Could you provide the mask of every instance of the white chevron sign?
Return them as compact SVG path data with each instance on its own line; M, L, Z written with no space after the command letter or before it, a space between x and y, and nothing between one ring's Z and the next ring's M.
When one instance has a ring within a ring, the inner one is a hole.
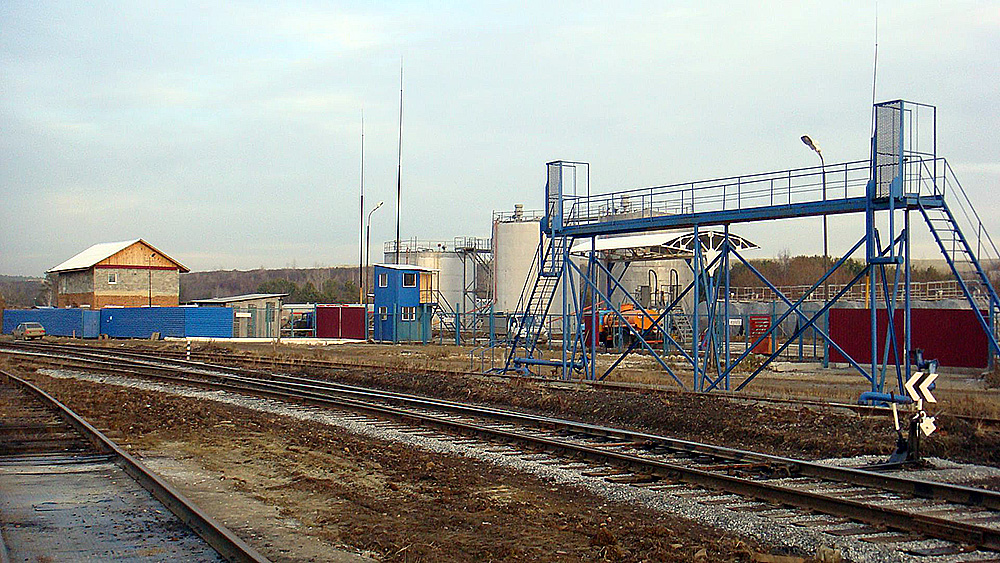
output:
M937 402L931 393L929 388L939 374L935 373L925 373L917 371L904 383L904 388L906 392L913 401L918 401L922 400L932 404Z

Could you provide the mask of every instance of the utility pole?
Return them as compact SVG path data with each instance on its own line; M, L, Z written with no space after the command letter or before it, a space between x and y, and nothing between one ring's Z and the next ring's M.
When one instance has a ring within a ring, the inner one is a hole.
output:
M397 194L396 217L395 259L394 262L399 265L400 245L400 214L401 192L401 143L402 127L403 105L403 62L401 56L400 67L400 91L399 114L398 146L397 149Z
M148 284L148 307L151 307L151 299L152 295L151 286L151 277L152 269L151 262L152 258L156 256L156 253L151 253L147 259Z
M364 301L364 227L364 216L365 212L364 195L364 114L362 107L361 112L361 154L360 185L359 243L359 303Z

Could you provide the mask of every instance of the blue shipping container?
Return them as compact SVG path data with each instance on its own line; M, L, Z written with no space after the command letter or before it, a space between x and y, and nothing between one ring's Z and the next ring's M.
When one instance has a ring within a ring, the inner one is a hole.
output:
M183 307L185 314L185 336L193 337L231 338L233 334L234 309L227 307Z
M100 332L114 338L149 338L154 332L159 333L161 337L185 337L185 319L184 308L174 307L140 307L138 308L106 308L101 310Z
M2 332L9 335L18 324L25 322L38 322L45 328L48 335L90 338L95 338L99 336L100 313L96 311L75 308L59 309L26 309L22 310L12 309L4 310Z

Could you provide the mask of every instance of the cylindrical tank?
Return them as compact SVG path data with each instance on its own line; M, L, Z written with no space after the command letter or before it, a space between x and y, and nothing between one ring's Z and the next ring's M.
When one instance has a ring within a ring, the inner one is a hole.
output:
M496 221L493 227L493 276L495 284L495 307L496 312L513 313L517 306L538 247L539 239L539 226L537 221L527 221L516 219L509 221Z
M493 235L493 270L495 305L495 312L511 315L515 313L523 291L530 291L537 279L527 279L537 252L540 238L539 220L541 215L540 211L525 213L522 205L516 205L513 213L498 213L494 214ZM548 325L552 333L559 334L563 330L558 318L563 314L563 287L561 282L556 288L548 313L549 319ZM574 316L573 296L569 295L567 301L569 306L567 313ZM576 290L578 299L580 289ZM573 260L579 264L579 260Z

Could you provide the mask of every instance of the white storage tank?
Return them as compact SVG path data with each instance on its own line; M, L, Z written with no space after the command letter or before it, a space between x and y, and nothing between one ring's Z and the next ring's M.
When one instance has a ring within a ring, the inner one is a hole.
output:
M510 315L515 313L525 286L529 292L535 283L535 278L527 279L537 252L540 238L540 230L539 221L543 215L541 210L525 212L522 205L516 205L513 213L509 212L495 212L493 223L493 272L495 303L495 312ZM562 282L556 289L549 312L551 330L556 333L560 333L562 329L561 322L556 318L562 314ZM574 315L573 298L567 299L570 305L569 314ZM575 263L580 264L579 259L574 259Z

